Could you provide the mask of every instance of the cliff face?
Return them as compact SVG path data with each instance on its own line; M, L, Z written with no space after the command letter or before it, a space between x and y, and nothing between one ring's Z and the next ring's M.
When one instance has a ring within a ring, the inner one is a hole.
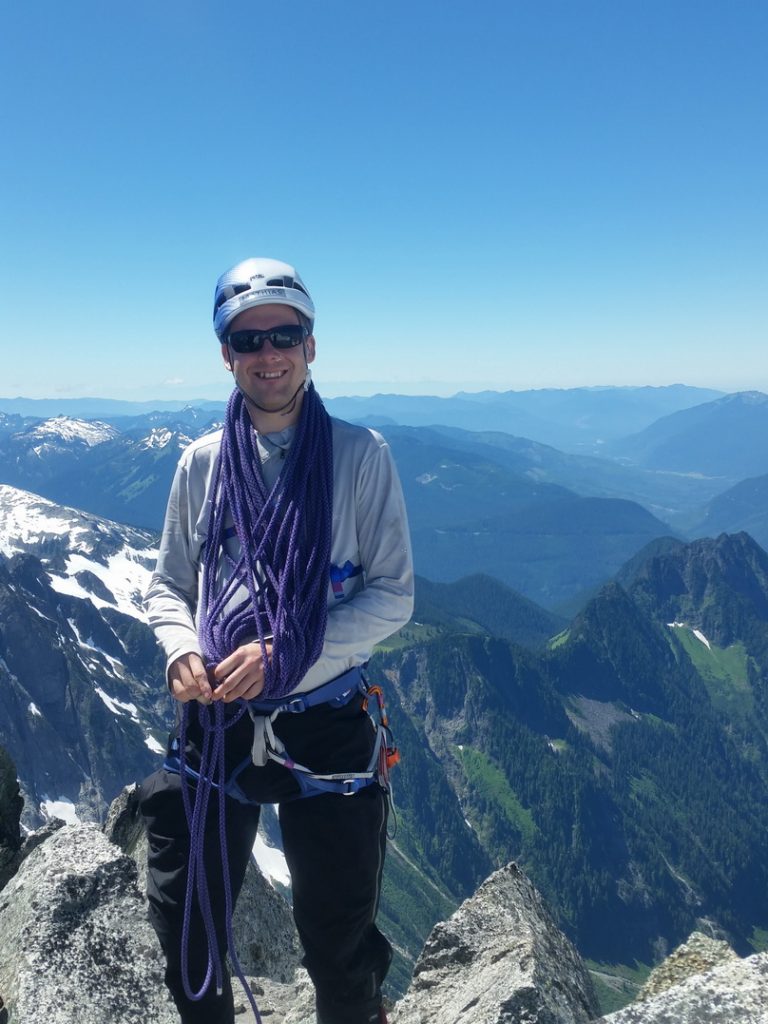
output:
M0 747L0 890L14 874L18 864L21 846L20 820L23 804L13 763L5 750Z

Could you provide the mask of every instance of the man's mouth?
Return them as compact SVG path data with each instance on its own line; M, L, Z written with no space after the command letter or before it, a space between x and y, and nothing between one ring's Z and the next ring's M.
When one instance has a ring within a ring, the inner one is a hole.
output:
M260 379L268 380L271 379L276 379L281 377L288 371L282 370L278 371L262 372L257 372L256 376Z

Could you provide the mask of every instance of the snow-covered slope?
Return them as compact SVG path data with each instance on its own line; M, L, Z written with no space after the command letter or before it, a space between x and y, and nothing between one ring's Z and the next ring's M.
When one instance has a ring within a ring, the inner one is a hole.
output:
M102 818L109 802L127 782L139 780L156 767L167 737L172 710L164 685L164 664L140 604L156 558L153 535L67 507L7 485L0 485L0 706L0 743L14 759L26 803L23 820L31 828L50 815L91 820Z
M96 420L75 419L64 416L57 416L37 424L27 435L42 441L64 444L80 444L90 447L118 438L120 431L106 423Z
M90 600L97 607L111 606L126 614L143 619L141 603L157 554L152 534L116 523L75 509L64 507L26 491L0 483L0 552L8 556L19 553L30 553L39 557L47 569L52 587L59 592Z

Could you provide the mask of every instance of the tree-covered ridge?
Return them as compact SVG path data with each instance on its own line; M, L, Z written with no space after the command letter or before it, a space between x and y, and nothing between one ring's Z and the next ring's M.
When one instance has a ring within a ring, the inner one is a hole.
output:
M662 545L625 577L626 588L614 582L603 589L548 651L537 654L495 637L448 632L380 656L376 666L390 678L397 697L393 717L404 756L398 790L406 852L417 862L426 856L449 892L462 896L487 867L516 858L547 896L582 952L599 960L651 961L704 920L727 931L738 948L746 949L754 930L768 924L768 716L766 712L766 667L768 663L768 557L746 536L682 545Z
M541 647L566 625L566 620L546 610L487 574L477 573L451 583L438 583L417 576L415 605L413 619L416 623L429 623L457 632L465 631L486 633L533 648Z

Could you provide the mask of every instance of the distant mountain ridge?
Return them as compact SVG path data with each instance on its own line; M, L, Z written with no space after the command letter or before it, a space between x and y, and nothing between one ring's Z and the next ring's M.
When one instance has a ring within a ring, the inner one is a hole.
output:
M441 432L394 427L388 434L405 493L418 573L445 583L481 571L493 575L538 604L552 607L573 596L585 586L599 584L652 537L670 533L670 527L635 503L617 498L581 497L555 483L537 479L531 459L523 459L519 470L507 467L498 448L456 442ZM0 480L70 506L86 508L99 516L160 530L173 475L181 451L190 440L213 428L218 422L193 409L178 413L114 420L117 426L64 418L0 425Z
M712 536L724 532L732 533L746 530L763 548L768 549L768 474L747 478L711 499L705 507L703 515L690 530L694 536L708 535Z
M614 442L609 447L610 454L630 459L636 464L663 471L718 476L731 483L768 472L768 395L754 390L727 395L707 403L673 413L655 422L637 434Z
M420 576L416 580L413 621L417 626L427 624L455 632L465 629L472 632L482 632L533 648L541 648L552 637L566 626L566 620L546 610L507 587L491 576L478 573L451 583L437 583Z
M660 417L723 396L720 391L677 384L663 387L606 387L470 393L460 392L450 398L380 394L367 397L341 397L324 399L330 413L350 420L421 426L444 424L471 430L499 430L537 440L565 450L585 451L599 442L639 431ZM221 418L226 403L206 400L135 402L95 398L34 399L0 397L0 412L44 418L63 415L74 418L107 418L140 415L156 410L180 411L187 407L202 408Z

